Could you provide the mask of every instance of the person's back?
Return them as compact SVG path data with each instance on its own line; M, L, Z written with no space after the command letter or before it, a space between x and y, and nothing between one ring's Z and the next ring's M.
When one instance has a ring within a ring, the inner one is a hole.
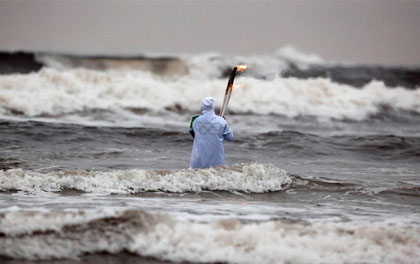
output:
M215 115L214 108L214 99L207 97L201 102L202 115L195 119L192 125L192 128L194 136L194 140L190 163L190 167L193 168L210 167L218 165L224 165L224 140L233 141L233 133L227 122L222 117Z

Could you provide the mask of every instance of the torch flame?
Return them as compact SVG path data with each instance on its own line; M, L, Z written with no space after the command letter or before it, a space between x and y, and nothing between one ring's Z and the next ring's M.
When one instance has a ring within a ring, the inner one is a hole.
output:
M248 66L246 65L238 65L237 68L238 71L241 72L248 68Z
M244 84L235 84L234 83L233 88L241 88L245 86Z

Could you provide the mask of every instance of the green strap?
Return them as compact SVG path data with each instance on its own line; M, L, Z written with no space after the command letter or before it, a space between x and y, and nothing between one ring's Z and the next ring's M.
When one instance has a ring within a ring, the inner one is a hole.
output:
M196 119L200 116L198 115L194 116L193 115L190 125L190 130L192 127L193 123L195 120Z

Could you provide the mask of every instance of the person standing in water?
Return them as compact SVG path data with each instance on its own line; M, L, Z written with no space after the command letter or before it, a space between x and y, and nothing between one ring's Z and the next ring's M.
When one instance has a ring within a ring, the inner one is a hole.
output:
M231 141L233 140L233 132L225 119L215 114L214 107L214 99L210 97L205 97L201 103L201 107L202 115L201 115L193 121L191 130L190 131L194 138L193 146L190 161L190 167L193 169L204 167L208 168L217 165L224 165L224 140Z

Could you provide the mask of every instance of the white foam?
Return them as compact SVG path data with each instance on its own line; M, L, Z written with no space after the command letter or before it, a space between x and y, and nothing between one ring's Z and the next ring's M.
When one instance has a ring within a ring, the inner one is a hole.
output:
M382 82L371 82L362 89L355 89L351 86L336 84L327 79L318 78L318 79L301 80L293 78L284 79L278 78L271 82L263 82L253 79L247 79L242 82L246 83L246 87L237 91L236 98L254 98L245 103L238 100L232 100L230 108L236 111L244 111L255 112L261 114L266 114L270 113L281 114L293 117L301 115L323 117L328 118L362 120L374 114L378 113L383 105L389 106L391 108L415 111L420 113L420 106L418 103L420 99L420 90L408 90L401 88L390 89L384 86Z
M150 214L140 211L131 210L117 214L113 212L102 214L97 218L86 218L84 223L78 223L71 218L72 214L65 212L46 213L28 212L18 214L14 212L7 213L1 220L1 230L5 236L0 237L0 255L7 256L12 258L29 259L74 258L84 253L106 252L115 253L126 250L137 254L175 262L210 263L220 262L227 263L346 263L350 260L354 263L416 263L420 257L420 227L407 224L393 224L384 222L370 223L356 223L352 222L342 223L324 221L312 223L307 222L273 221L246 224L234 219L201 223L193 221L181 221L165 215ZM3 227L4 219L17 218L17 222L7 221L7 225ZM55 226L60 221L61 228L44 228L49 224ZM93 215L96 211L78 213L81 215ZM32 227L32 233L28 231L28 226ZM26 231L19 232L19 228Z
M216 53L203 53L196 55L186 55L182 57L190 69L189 78L193 78L201 80L204 78L207 79L221 78L222 74L226 74L226 70L233 68L233 66L246 63L249 66L247 70L240 75L256 74L267 77L278 76L280 72L286 70L289 65L288 61L271 54L265 55L234 56L228 56Z
M416 227L405 227L389 225L381 223L355 225L351 224L323 223L314 224L288 223L272 221L258 224L249 224L245 225L235 220L230 220L204 224L193 224L177 223L173 225L165 224L156 226L153 232L136 237L134 244L130 245L129 249L141 255L152 256L172 261L247 263L346 263L350 260L356 263L416 263L420 255L418 248L420 244L420 229Z
M102 109L113 112L110 124L118 125L122 122L132 123L137 120L132 115L126 115L128 109L148 109L157 112L172 108L180 107L191 112L198 112L201 99L207 96L214 96L217 106L222 102L226 80L212 79L190 75L171 80L163 79L145 72L104 72L82 69L59 71L51 69L44 69L39 72L25 75L16 74L0 76L0 113L19 112L28 117L37 117L41 115L56 116L61 119L63 115L77 115L77 111L84 111L92 109ZM350 86L335 83L323 78L303 80L292 78L281 78L277 77L270 81L266 81L242 76L236 81L246 86L234 90L228 111L241 113L267 114L271 113L285 115L290 117L303 116L312 116L323 118L362 120L381 111L385 105L388 109L409 111L420 113L420 89L412 90L401 88L388 89L382 82L375 81L368 84L362 89L356 89ZM149 114L135 115L145 119ZM176 123L186 120L170 120ZM68 118L77 122L77 118ZM118 118L121 112L122 118Z
M173 76L185 75L188 71L191 77L196 77L201 78L204 76L208 78L218 78L227 69L239 64L244 63L250 65L254 69L258 69L258 74L266 76L270 73L278 74L283 70L287 69L291 64L301 68L305 68L312 64L324 64L326 63L322 58L315 54L307 54L300 50L292 46L288 45L281 48L273 54L267 54L249 55L245 56L239 55L225 54L214 52L208 52L193 54L158 54L148 53L143 59L133 60L121 58L117 59L105 58L107 57L92 59L85 57L74 57L56 54L35 54L35 59L39 62L50 68L61 70L67 70L79 67L87 67L91 69L99 69L107 71L111 70L120 71L139 70L153 72L160 62L154 63L153 59L160 58L172 58L167 61L163 71L158 71L161 75L168 71L172 68ZM188 65L188 70L184 69Z
M0 232L12 236L25 234L29 234L34 232L59 231L66 225L72 225L83 224L98 219L106 217L117 217L122 214L122 210L118 210L114 208L103 208L96 210L78 210L52 211L43 208L36 211L32 208L31 210L21 210L18 208L9 208L1 212L3 215L0 222Z
M283 190L291 184L291 180L287 175L285 171L278 168L271 164L253 162L253 163L244 164L225 167L218 167L207 169L191 170L193 169L175 170L119 170L106 172L96 171L73 170L67 171L56 171L48 173L41 173L33 171L26 171L19 169L15 169L4 171L0 171L0 190L21 190L31 192L38 192L43 191L50 192L59 191L63 189L74 189L86 192L119 193L133 193L149 191L182 192L199 192L205 190L234 191L238 191L258 193Z

